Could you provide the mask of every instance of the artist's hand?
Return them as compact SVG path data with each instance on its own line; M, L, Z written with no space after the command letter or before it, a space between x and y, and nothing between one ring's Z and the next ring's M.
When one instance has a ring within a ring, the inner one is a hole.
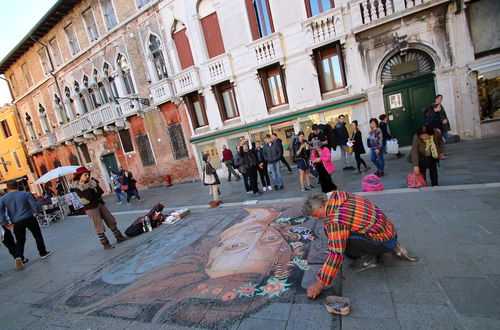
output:
M414 172L415 174L419 174L420 173L419 168L420 167L416 166L414 168Z
M321 294L321 293L323 289L323 285L320 281L316 281L316 282L308 287L307 291L307 295L310 299L314 299Z
M449 120L445 119L441 122L444 124L448 124L448 121Z
M7 229L12 231L14 227L15 226L11 223L9 224L8 224L5 226Z

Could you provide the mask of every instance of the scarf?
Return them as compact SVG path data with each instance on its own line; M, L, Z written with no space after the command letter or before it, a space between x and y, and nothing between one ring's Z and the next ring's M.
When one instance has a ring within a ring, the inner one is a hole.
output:
M433 137L430 138L425 140L424 139L425 147L425 154L426 156L429 155L433 157L431 158L438 159L438 156L439 157L436 146L434 142Z

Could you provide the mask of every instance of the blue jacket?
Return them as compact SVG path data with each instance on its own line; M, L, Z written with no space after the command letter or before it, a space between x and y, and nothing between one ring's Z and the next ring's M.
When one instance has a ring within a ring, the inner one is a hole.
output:
M26 219L32 217L34 212L41 212L41 208L39 204L32 195L26 192L16 191L11 192L0 198L0 220L2 225L6 225L9 223L5 215L6 211L11 221L14 224L21 221Z

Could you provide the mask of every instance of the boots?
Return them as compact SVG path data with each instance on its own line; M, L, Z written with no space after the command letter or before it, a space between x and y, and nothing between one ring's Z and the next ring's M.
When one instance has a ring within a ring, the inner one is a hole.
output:
M117 243L120 243L126 241L130 239L130 237L126 237L122 236L121 232L119 230L115 230L117 231L113 232L117 241Z
M101 237L100 241L103 246L105 250L111 250L115 247L112 245L111 245L106 237L102 238Z
M411 256L404 246L398 242L397 242L392 252L394 256L395 256L401 259L413 262L415 262L419 260L419 258L415 256Z

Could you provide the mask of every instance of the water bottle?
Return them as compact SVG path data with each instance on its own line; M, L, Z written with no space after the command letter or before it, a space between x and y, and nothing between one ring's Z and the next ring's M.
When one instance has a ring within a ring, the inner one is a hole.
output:
M150 220L148 216L146 216L145 219L146 224L147 228L147 231L151 232L152 230L152 228Z
M142 226L143 232L147 232L148 230L147 225L145 219L143 219L142 222Z

